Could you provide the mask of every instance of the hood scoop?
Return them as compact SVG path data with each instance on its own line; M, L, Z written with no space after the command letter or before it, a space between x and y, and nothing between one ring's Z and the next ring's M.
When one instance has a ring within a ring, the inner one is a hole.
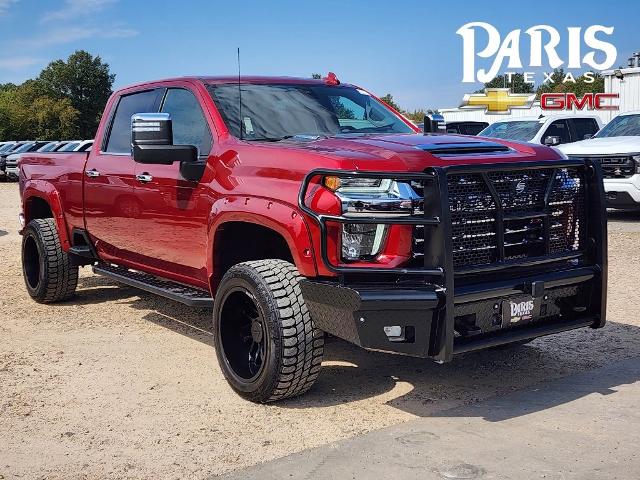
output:
M479 142L438 143L419 145L415 147L438 157L476 155L501 154L515 151L514 150L502 144L493 142L477 141Z

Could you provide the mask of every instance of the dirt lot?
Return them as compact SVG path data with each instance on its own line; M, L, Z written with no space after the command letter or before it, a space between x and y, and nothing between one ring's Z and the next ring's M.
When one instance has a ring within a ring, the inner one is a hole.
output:
M241 468L315 446L420 417L428 417L446 409L505 394L536 383L605 365L614 360L640 356L639 298L636 293L640 278L640 219L631 215L616 215L610 229L610 284L609 323L604 331L583 330L540 339L524 347L470 354L444 366L416 359L365 352L333 339L327 346L323 373L312 392L303 397L275 405L261 406L242 401L227 386L217 366L209 333L210 311L198 311L128 288L120 287L84 269L75 301L45 307L30 301L23 286L19 262L21 237L16 233L19 204L17 184L0 184L0 415L0 478L200 478Z

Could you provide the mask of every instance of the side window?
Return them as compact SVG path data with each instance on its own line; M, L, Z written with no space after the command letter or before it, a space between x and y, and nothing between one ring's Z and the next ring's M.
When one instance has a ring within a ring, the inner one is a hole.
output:
M574 141L579 141L585 139L585 136L588 135L592 136L598 132L599 128L596 120L592 118L577 118L569 120L572 124L575 135Z
M148 113L157 111L157 101L161 90L150 90L122 96L119 100L111 126L107 142L105 151L111 153L130 153L131 149L131 118L133 114L140 113Z
M547 138L551 136L555 136L560 137L560 143L570 143L571 141L569 130L565 120L556 120L550 124L546 131L543 135L541 140L543 144Z
M211 149L212 141L211 134L200 105L195 96L187 89L168 89L161 111L171 115L173 132L173 140L175 145L193 145L197 147L200 155L208 155Z

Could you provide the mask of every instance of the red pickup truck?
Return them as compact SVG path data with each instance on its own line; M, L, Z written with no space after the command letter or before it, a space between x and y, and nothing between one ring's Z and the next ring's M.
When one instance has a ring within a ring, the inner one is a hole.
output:
M20 164L22 259L26 288L36 302L70 300L76 288L79 266L92 265L94 272L192 306L212 307L215 347L222 370L233 389L251 401L268 402L300 394L310 389L320 370L325 332L366 348L449 362L455 354L511 343L521 343L536 337L582 327L603 327L606 307L607 235L601 167L590 159L570 159L545 146L461 136L425 134L370 93L330 75L324 80L253 77L238 78L210 77L172 79L141 84L118 91L108 101L92 150L86 153L26 154Z

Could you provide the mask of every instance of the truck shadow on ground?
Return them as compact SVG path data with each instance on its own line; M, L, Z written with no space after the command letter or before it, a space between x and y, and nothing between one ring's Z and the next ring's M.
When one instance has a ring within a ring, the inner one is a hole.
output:
M637 223L640 219L640 211L634 210L611 210L607 212L608 220L613 221L626 222L630 222Z
M538 339L529 344L474 352L455 357L451 363L439 365L427 359L419 359L366 351L337 339L330 339L325 350L325 365L315 388L304 396L277 404L285 408L325 407L348 401L355 401L378 395L389 397L385 403L408 413L422 417L435 415L448 409L539 385L564 377L592 370L599 366L615 364L630 358L640 358L640 327L610 321L604 330L583 329ZM615 391L618 386L640 381L640 368L632 371L622 369L616 376L608 375L599 377L578 389L568 388L547 396L542 389L535 402L499 412L487 412L482 416L491 421L498 421L552 407L594 393L606 395Z
M538 339L529 344L469 353L455 358L450 364L438 365L430 360L366 351L336 338L327 338L322 372L313 389L302 396L274 404L274 408L295 409L330 407L382 396L380 402L417 416L433 416L448 409L509 393L546 382L631 358L640 357L640 327L614 322L599 330L583 329ZM100 277L86 277L81 279L78 296L74 303L89 304L107 300L126 303L132 308L144 312L143 319L189 338L213 346L210 309L196 309L127 287L117 286L108 279ZM518 409L503 410L499 415L487 412L486 419L496 421L552 407L592 393L609 394L618 386L640 380L638 369L631 371L627 369L614 376L608 375L591 382L582 389L571 389L548 396L541 393L537 400Z
M0 237L8 235L8 232L4 230L0 230Z

